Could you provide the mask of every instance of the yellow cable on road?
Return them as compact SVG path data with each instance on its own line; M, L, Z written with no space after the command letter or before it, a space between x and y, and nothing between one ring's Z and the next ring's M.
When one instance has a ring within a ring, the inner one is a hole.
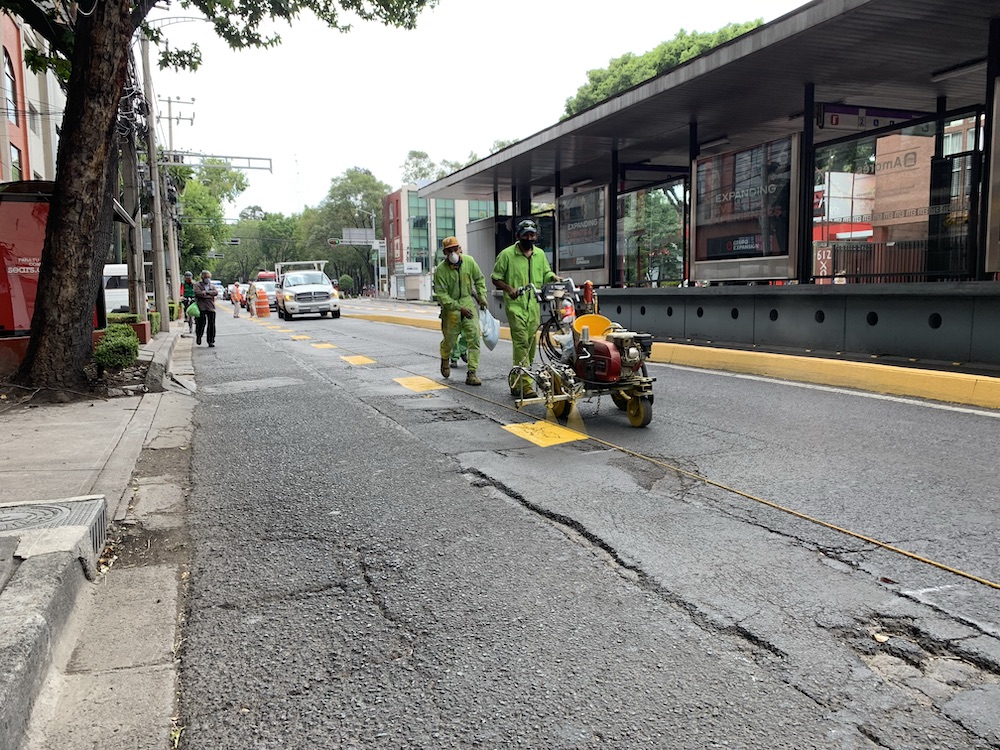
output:
M734 488L709 478L594 436L590 435L583 430L567 426L571 423L582 425L575 403L565 430L576 433L599 444L690 478L702 483L722 490L835 532L854 538L883 549L994 589L1000 590L1000 583L975 575L865 535L819 519L771 501ZM455 390L489 404L520 414L525 413L508 404L496 401L467 389L460 388L450 383L443 383L444 387ZM417 377L426 377L418 373L398 365L392 365L393 368ZM577 420L572 419L577 413Z

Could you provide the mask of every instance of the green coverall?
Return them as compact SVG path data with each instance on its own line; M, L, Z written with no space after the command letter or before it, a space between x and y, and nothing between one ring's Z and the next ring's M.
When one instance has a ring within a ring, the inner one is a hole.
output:
M458 353L457 339L461 333L468 347L468 372L474 372L478 369L480 354L480 337L479 308L486 300L485 276L472 256L462 255L461 264L456 268L445 259L435 269L433 283L434 296L440 305L443 337L440 347L441 359L451 359L453 351ZM471 318L463 318L461 314L462 307L474 313Z
M527 291L515 299L505 292L504 301L513 348L513 366L530 367L534 360L537 347L537 330L540 324L540 306L533 292ZM543 284L558 278L552 270L543 250L535 245L530 258L526 257L516 243L505 249L498 255L491 278L503 281L516 289L531 283L540 289ZM522 387L519 377L514 376L509 383L512 390L520 391ZM522 386L528 391L532 384L528 381Z

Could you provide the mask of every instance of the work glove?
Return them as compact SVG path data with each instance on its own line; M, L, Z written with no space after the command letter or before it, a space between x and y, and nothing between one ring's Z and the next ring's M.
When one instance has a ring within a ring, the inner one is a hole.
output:
M461 314L463 318L470 319L474 316L472 311L467 308L463 307L461 310Z
M487 304L485 300L479 299L478 303L480 310L486 310L487 306Z

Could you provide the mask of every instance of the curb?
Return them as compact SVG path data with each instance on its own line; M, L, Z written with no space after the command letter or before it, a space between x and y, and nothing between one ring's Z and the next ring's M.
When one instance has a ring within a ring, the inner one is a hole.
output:
M18 750L24 741L33 708L43 686L59 639L65 629L85 580L79 561L73 552L54 552L29 558L21 563L0 594L0 682L0 750Z
M157 393L166 391L164 382L167 378L167 368L170 362L177 339L181 332L179 327L176 331L172 330L165 333L163 342L155 342L162 334L158 334L154 339L154 346L148 347L152 352L152 358L147 373L145 383L148 392Z
M844 361L797 355L760 352L654 341L649 362L755 375L809 384L846 388L896 396L920 398L956 404L1000 410L1000 378L987 376L860 362ZM434 330L440 329L440 321L414 319L399 316L357 313L343 313L347 317ZM500 338L510 340L509 328L501 325Z

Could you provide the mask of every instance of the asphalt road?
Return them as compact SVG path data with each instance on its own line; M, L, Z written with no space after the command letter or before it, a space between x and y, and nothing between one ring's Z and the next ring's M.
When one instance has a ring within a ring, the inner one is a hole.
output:
M996 413L654 365L656 398L651 426L635 430L607 398L584 403L562 431L538 406L515 412L506 389L509 342L483 355L481 388L465 387L462 367L441 390L435 332L354 319L345 318L255 322L221 317L217 348L195 347L198 394L189 523L194 549L181 678L181 720L186 748L376 748L977 748L1000 747L1000 565L995 552L998 518L993 452L1000 425ZM543 447L526 438L566 441Z

